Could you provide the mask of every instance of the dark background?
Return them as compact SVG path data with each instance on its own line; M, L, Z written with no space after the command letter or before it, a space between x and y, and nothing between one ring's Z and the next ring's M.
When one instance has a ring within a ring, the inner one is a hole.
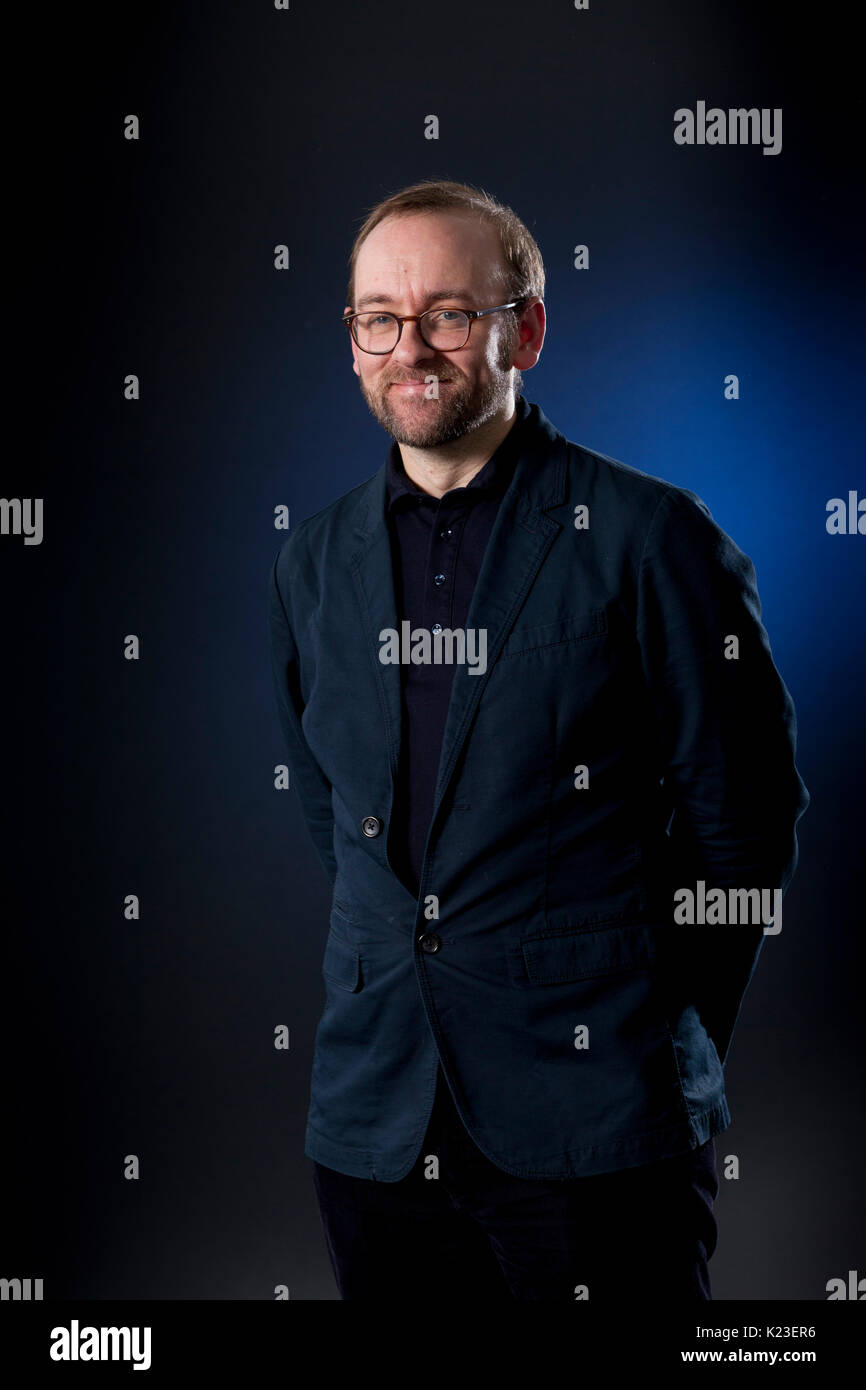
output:
M800 826L801 864L785 902L783 934L766 940L726 1069L734 1123L717 1141L718 1156L739 1155L740 1180L721 1182L719 1248L711 1266L715 1298L825 1300L827 1279L866 1269L863 1182L863 742L865 537L826 534L826 500L866 486L862 457L862 106L854 40L829 8L678 0L471 5L261 3L180 3L92 13L40 6L6 59L21 88L6 119L7 287L13 294L3 496L44 497L43 545L0 536L3 604L4 1223L0 1274L43 1279L46 1299L269 1299L285 1283L293 1299L336 1299L302 1141L330 894L293 794L273 790L274 765L284 762L267 654L266 583L282 534L273 529L274 506L289 505L293 525L375 472L389 442L363 406L340 320L350 242L366 208L403 185L431 175L478 183L514 207L538 238L547 269L548 342L524 389L569 438L696 491L755 563L774 655L799 711L799 766L813 800ZM783 108L783 149L675 146L673 111L707 105ZM141 636L141 661L122 659L125 634ZM140 375L142 400L123 400L124 376ZM123 918L125 894L140 894L141 920ZM590 270L573 270L575 244L590 245ZM122 138L128 112L141 118L139 142ZM290 270L273 269L275 244L290 246ZM291 1050L274 1051L273 1028L290 1027ZM141 1158L140 1181L122 1177L127 1153ZM726 374L740 376L740 400L723 399ZM440 116L440 140L423 138L428 113Z

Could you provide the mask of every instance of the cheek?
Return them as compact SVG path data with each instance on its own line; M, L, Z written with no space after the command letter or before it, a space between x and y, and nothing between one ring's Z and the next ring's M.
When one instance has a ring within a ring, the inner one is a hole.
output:
M363 383L368 389L374 389L380 376L382 371L382 365L371 358L370 362L365 362L356 360L355 365L355 370Z
M497 367L498 357L498 350L495 340L489 338L482 344L477 345L471 355L457 364L466 374L480 377L487 376ZM459 358L463 354L457 354Z
M486 366L493 371L501 370L506 359L511 356L509 339L500 332L492 332L485 345L484 361Z

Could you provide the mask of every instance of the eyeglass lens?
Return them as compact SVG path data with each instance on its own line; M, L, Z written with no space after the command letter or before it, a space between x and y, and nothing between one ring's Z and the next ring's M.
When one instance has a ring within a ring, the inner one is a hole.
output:
M431 311L421 316L419 326L423 340L433 348L445 350L462 346L468 335L470 321L466 314L456 310L444 309ZM363 349L379 352L388 351L396 345L399 335L398 321L393 315L381 312L371 312L358 315L354 321L354 333L359 346Z

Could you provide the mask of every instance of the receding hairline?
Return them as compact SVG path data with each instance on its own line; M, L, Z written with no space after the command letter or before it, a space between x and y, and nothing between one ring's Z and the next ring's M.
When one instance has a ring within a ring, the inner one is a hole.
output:
M398 208L389 212L375 224L355 249L353 279L357 274L357 263L363 249L374 234L390 222L415 218L458 218L477 226L482 225L490 231L493 240L491 264L494 280L507 280L509 272L509 267L504 255L499 229L494 218L480 210L457 206L453 207L417 208ZM429 303L448 296L467 299L472 297L473 291L464 287L432 291L425 297ZM372 302L381 303L390 302L390 296L369 292L360 299L356 299L354 307L358 308Z

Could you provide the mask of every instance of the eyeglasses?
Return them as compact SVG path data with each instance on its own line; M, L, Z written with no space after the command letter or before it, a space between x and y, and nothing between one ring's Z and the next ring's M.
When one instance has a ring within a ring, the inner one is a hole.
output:
M417 322L421 338L429 348L440 351L453 351L462 348L468 340L474 320L527 303L529 297L522 297L505 304L482 310L466 310L443 307L429 310L420 315L396 315L389 312L376 310L343 315L343 321L349 329L357 346L365 352L381 355L392 352L400 339L404 322Z

